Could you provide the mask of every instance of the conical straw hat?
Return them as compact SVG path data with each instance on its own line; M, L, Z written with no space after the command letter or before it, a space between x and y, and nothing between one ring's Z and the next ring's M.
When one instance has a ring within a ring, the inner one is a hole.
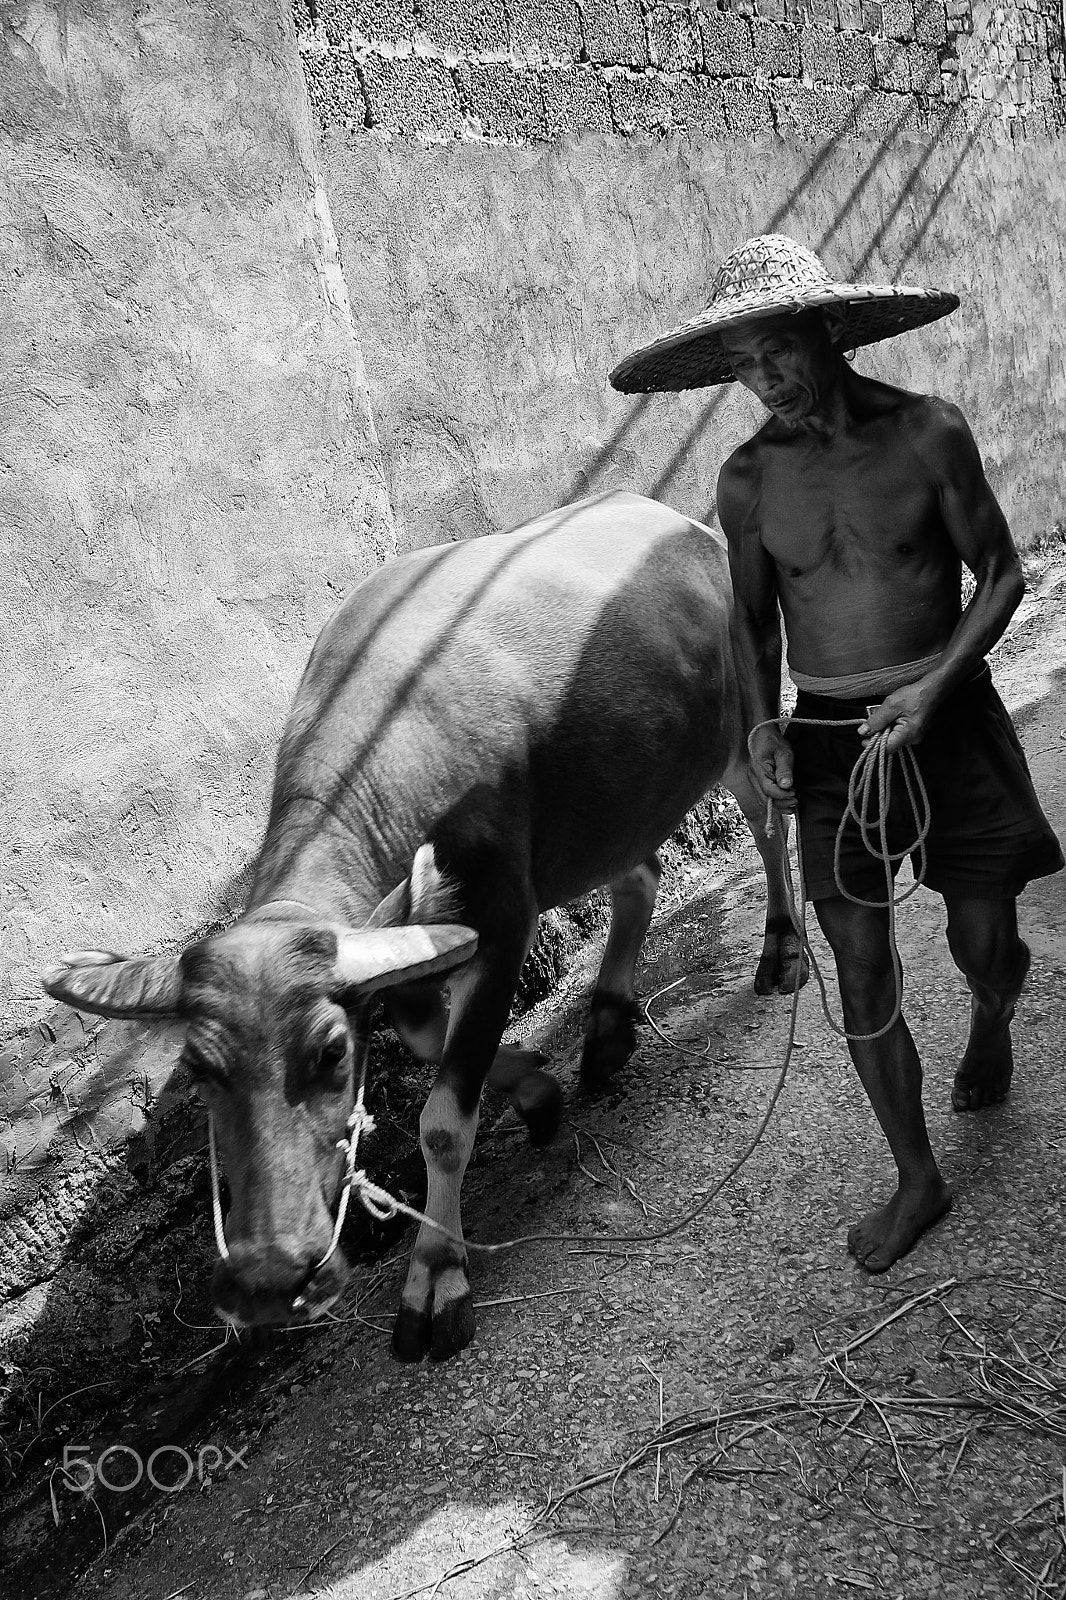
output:
M713 281L711 303L700 315L626 356L609 375L612 386L625 393L681 390L729 382L735 377L719 336L723 330L736 330L758 319L815 308L836 308L845 320L840 346L848 350L882 340L941 318L958 308L959 297L946 290L835 281L815 254L785 235L769 234L752 238L734 250L722 265Z

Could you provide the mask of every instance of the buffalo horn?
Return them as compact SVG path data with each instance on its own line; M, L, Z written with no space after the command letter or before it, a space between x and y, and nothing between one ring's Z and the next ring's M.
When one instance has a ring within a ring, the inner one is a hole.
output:
M416 924L397 927L350 929L339 935L335 972L338 989L369 992L429 976L441 976L466 962L477 949L477 934L470 928L457 924L425 925Z

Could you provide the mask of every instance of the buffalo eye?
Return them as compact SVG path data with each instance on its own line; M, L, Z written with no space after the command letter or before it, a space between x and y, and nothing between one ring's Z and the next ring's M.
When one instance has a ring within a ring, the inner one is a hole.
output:
M317 1065L318 1074L323 1080L337 1078L346 1066L348 1053L348 1038L346 1033L336 1032L327 1038L320 1049Z
M197 1091L202 1092L206 1089L225 1090L228 1086L228 1077L222 1065L197 1048L186 1043L182 1058Z

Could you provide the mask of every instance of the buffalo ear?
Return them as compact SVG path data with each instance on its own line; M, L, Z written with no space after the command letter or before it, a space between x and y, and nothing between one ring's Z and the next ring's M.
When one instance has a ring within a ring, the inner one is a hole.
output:
M43 987L49 995L77 1009L117 1018L172 1018L179 1014L182 985L179 958L175 955L127 959L109 951L74 951L61 956L62 965L43 975Z
M366 923L365 927L397 926L411 922L428 924L451 923L461 914L460 898L456 882L438 866L433 845L425 842L415 854L410 875L380 902Z
M477 948L478 936L471 928L455 924L431 925L412 924L398 927L348 929L338 934L338 948L335 969L336 992L368 993L424 977L444 975L469 960Z

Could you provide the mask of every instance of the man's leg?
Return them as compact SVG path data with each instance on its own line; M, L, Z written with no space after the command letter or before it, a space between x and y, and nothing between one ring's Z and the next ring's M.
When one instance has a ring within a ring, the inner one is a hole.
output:
M848 1249L867 1270L880 1273L911 1248L923 1231L949 1209L952 1194L940 1173L929 1143L922 1103L922 1073L917 1051L902 1015L887 1033L874 1040L848 1040L851 1056L895 1160L899 1176L898 1188L887 1204L870 1212L849 1230ZM839 895L817 901L814 909L836 959L845 1028L852 1034L876 1033L891 1017L896 995L887 910L852 904Z
M1018 935L1015 901L992 901L945 896L948 914L947 938L954 961L967 980L972 994L970 1036L952 1088L952 1105L960 1112L1000 1102L1007 1094L1014 1069L1010 1033L1015 1004L1028 972L1031 952Z

